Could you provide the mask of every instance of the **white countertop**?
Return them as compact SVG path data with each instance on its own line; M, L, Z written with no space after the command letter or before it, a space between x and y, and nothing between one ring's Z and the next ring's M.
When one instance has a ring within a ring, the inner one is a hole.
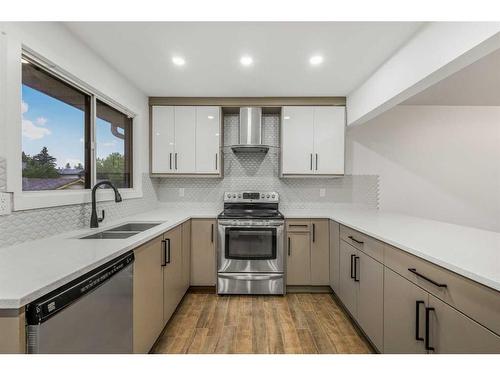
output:
M97 229L85 229L69 232L56 236L0 249L0 308L18 308L61 286L191 218L215 218L218 212L210 211L172 209L160 206L160 208L104 225ZM371 210L339 208L330 210L284 210L284 215L288 218L329 218L364 233L496 290L500 291L500 233L408 216ZM77 239L85 234L104 230L122 223L131 221L148 222L163 222L157 226L126 239L98 240L83 240Z

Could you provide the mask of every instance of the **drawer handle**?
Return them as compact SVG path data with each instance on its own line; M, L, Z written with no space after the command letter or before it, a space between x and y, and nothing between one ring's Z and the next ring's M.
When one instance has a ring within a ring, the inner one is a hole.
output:
M420 305L425 305L425 302L421 300L417 300L416 303L416 322L415 339L418 341L424 341L424 338L423 338L419 336L420 330L420 319L419 315L420 309Z
M445 288L447 287L447 284L445 284L439 283L417 272L415 268L408 268L408 272L409 271L419 277L433 284L438 287Z
M308 227L308 224L290 224L287 226L292 227Z
M430 346L430 311L434 311L435 309L431 307L426 307L425 312L425 348L426 350L435 351L435 347Z
M359 244L364 244L364 242L362 241L360 241L356 239L352 236L348 236L348 238L355 242Z

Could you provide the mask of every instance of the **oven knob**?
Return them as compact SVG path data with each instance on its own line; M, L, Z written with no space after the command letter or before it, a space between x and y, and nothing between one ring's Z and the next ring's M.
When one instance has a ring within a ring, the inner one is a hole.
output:
M233 198L236 198L236 194L233 194Z
M266 197L267 198L268 198L269 200L270 196L268 193Z
M241 198L241 194L238 194L238 198Z
M262 199L266 197L265 196L264 194L261 194L261 197Z
M275 195L273 193L271 197L274 199L275 197Z

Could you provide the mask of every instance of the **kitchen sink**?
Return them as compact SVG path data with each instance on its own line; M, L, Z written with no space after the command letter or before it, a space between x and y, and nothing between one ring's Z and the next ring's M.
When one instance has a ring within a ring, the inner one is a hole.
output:
M135 235L141 232L130 232L132 231L126 232L108 231L104 231L102 232L96 233L86 236L79 238L82 239L124 239Z
M145 231L154 227L161 224L160 222L151 223L145 222L131 222L100 232L94 233L79 238L82 239L124 239L135 235L141 232Z
M134 232L141 232L152 228L162 223L154 223L134 222L130 222L132 223L127 223L110 229L107 231Z

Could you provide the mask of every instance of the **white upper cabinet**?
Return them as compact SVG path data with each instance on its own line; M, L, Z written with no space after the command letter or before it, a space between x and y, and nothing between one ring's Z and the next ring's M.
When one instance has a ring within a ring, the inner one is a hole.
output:
M313 173L314 134L313 126L314 112L314 107L282 107L282 174L308 174Z
M281 167L282 175L344 175L344 148L345 126L345 107L341 106L301 107L282 107L282 163Z
M175 151L174 147L175 141L174 107L170 106L153 106L151 111L152 119L152 124L151 135L152 139L151 144L151 169L152 173L173 173L173 158Z
M187 175L202 174L219 175L220 171L221 158L220 151L220 129L221 125L220 108L204 106L200 107L192 106L153 106L151 112L152 116L151 169L151 174L183 174Z
M196 172L196 164L195 166L196 156L195 143L194 141L196 133L196 107L190 106L174 106L175 128L175 149L174 160L175 172L191 174Z
M220 166L219 156L220 156L220 107L196 107L196 173L218 173Z
M344 155L345 107L314 107L314 172L317 174L331 174L340 175L344 174Z

